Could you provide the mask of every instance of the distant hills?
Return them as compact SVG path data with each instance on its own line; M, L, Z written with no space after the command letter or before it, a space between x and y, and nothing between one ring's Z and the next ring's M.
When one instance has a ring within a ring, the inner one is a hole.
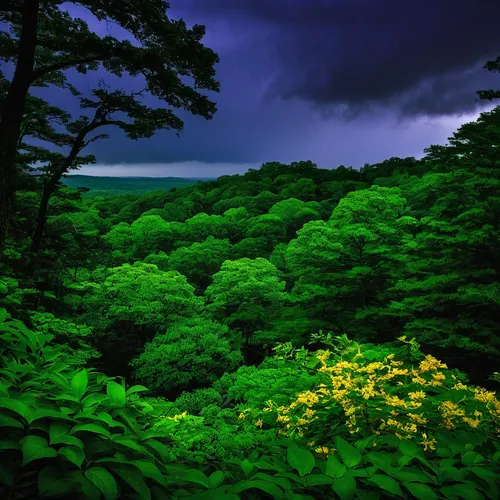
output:
M215 178L206 177L192 178L164 177L106 177L82 175L70 175L64 177L61 182L68 187L73 188L83 187L91 190L83 195L84 197L107 196L111 196L125 194L140 194L147 191L158 190L169 190L173 188L180 188L194 184L199 181L203 181L214 180Z

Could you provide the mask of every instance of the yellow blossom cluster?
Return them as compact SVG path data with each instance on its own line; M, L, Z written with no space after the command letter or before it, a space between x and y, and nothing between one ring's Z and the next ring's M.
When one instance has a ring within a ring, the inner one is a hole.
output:
M335 358L330 351L319 351L315 357L321 363L318 372L324 374L327 383L320 383L316 390L302 392L287 406L278 407L269 400L264 412L276 412L276 421L283 424L280 434L296 434L300 436L316 436L315 445L318 439L317 433L311 424L327 411L338 408L345 417L345 424L351 434L358 433L361 427L378 436L382 430L400 438L417 440L420 434L424 440L419 443L426 449L434 449L434 440L426 434L431 430L442 426L451 430L462 424L475 428L493 423L500 428L500 404L494 393L481 388L471 388L456 380L455 375L444 372L448 366L430 355L426 355L416 368L402 368L403 362L394 360L394 353L388 356L382 361L365 363L363 359L359 362ZM438 402L428 397L427 388L435 393L436 388L444 390L469 391L471 398L461 398L460 403L445 401ZM477 403L483 403L485 412L477 411ZM355 359L364 357L359 352ZM419 390L414 389L415 385L420 386Z

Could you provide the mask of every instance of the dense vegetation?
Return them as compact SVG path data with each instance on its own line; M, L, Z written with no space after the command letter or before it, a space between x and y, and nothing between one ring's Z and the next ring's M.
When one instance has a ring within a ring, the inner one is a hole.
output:
M107 71L145 75L150 93L167 103L209 118L215 109L206 98L180 82L178 75L195 74L195 88L217 89L212 70L217 56L200 44L204 29L167 20L165 2L80 2L100 18L111 18L133 33L140 44L134 45L91 33L85 23L60 12L58 1L10 0L0 16L13 29L0 39L6 59L17 63L13 80L2 79L0 217L2 225L0 277L0 496L9 499L58 498L68 499L259 498L318 499L499 499L500 468L500 401L496 396L500 375L495 371L500 359L500 107L459 128L444 146L429 146L423 159L395 158L361 168L321 169L309 161L263 164L260 169L173 189L114 196L83 196L85 190L63 186L63 175L93 159L79 154L90 141L103 136L86 136L97 126L116 125L133 138L149 137L162 128L182 129L182 122L169 111L140 104L140 95L98 86L92 102L66 81L63 69L96 70L102 62ZM41 85L58 85L72 91L84 109L95 109L94 118L75 119L28 92L37 81ZM28 175L33 160L43 161L39 176ZM63 149L34 146L30 136ZM179 53L164 46L165 32ZM110 119L113 112L128 116L128 121ZM83 41L93 49L83 56ZM496 98L494 91L485 91L485 98Z

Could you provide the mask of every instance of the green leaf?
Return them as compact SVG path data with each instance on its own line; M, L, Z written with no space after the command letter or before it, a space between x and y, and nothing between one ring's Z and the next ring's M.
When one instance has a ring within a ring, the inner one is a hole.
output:
M128 396L134 393L148 391L150 390L146 387L141 385L135 385L131 387L126 391L126 396Z
M49 432L50 444L55 444L59 443L58 439L63 436L67 435L70 429L70 425L66 423L58 421L55 421L50 424Z
M83 406L87 408L90 407L97 405L103 401L107 400L108 396L102 393L93 393L86 396L85 397L81 402Z
M403 496L403 492L398 482L394 479L386 475L378 474L373 474L368 481L372 482L381 488L393 494Z
M399 445L399 448L401 452L405 455L410 457L414 457L419 455L423 455L422 450L415 442L408 440L402 440Z
M0 450L21 450L21 446L19 442L18 441L10 440L0 440Z
M59 411L55 410L47 409L37 409L30 412L26 419L29 424L39 419L48 417L52 419L71 420L67 415L65 415Z
M362 456L360 452L355 447L350 444L345 440L338 435L335 440L336 446L341 457L344 463L348 467L354 467L360 464L362 460Z
M312 453L306 449L300 448L297 446L289 446L287 450L287 460L291 467L297 470L302 478L305 474L309 474L314 468L315 464L315 459Z
M465 465L473 465L484 462L484 457L478 453L473 451L468 451L463 454L462 459L462 463Z
M244 458L246 459L242 460L240 466L246 477L250 474L253 468L253 465L248 459Z
M184 481L190 482L202 485L208 489L210 489L209 481L207 477L201 470L195 469L185 469L178 471L178 477Z
M468 484L461 483L463 484L454 484L456 485L442 487L439 491L447 498L453 499L457 496L466 500L483 500L485 495L479 494L477 490L473 488Z
M112 440L118 444L119 444L135 451L137 451L140 453L144 453L145 450L143 446L139 445L137 442L132 439L119 435L112 435Z
M3 323L7 317L8 316L7 311L5 308L0 308L0 323Z
M126 395L125 390L123 386L113 381L109 381L107 385L107 394L110 401L113 406L121 408L124 408L126 403Z
M10 410L26 419L30 412L30 409L28 405L22 401L17 400L12 398L6 398L2 397L0 400L0 408L4 408Z
M156 465L151 462L148 462L144 460L134 460L129 463L134 465L140 469L144 477L150 478L154 480L158 483L163 486L167 485L166 481L161 472Z
M105 499L106 500L115 500L118 494L118 490L116 481L112 475L105 469L101 467L93 467L86 470L85 475L89 481L91 481L102 493Z
M58 450L58 453L66 457L69 461L73 463L80 468L85 458L85 453L81 448L74 446L68 446L62 447Z
M258 480L243 480L230 487L228 491L231 493L238 493L250 489L254 488L259 489L267 493L276 499L281 499L284 495L283 491L279 487L272 483L268 481Z
M113 464L109 467L134 489L142 500L151 500L151 493L149 488L145 482L143 475L141 471L134 467L121 464Z
M332 485L334 481L333 477L329 477L329 476L322 474L311 474L305 477L305 479L306 487L310 487L320 485L326 485L324 484Z
M111 437L111 435L108 430L107 430L100 425L96 424L78 424L71 429L71 434L73 434L77 432L83 432L81 431L90 432L95 434L99 434L105 436L109 438Z
M327 460L326 467L326 474L333 478L339 478L344 475L347 470L346 466L339 461L334 455L329 455Z
M391 465L391 459L392 455L388 453L376 452L370 452L365 455L365 459L384 472L389 475L391 475L394 469Z
M17 428L24 429L24 425L13 417L4 414L0 414L0 427L13 427Z
M214 471L208 478L208 484L210 489L216 489L223 482L224 476L224 472L219 470L218 471Z
M437 500L438 497L429 486L421 483L413 483L405 482L404 485L415 499L420 500Z
M57 456L57 451L49 446L47 440L41 437L37 436L30 435L23 438L20 442L22 446L23 460L23 466L31 462L31 461L43 458L52 458Z
M80 400L85 393L87 389L88 381L88 373L86 369L84 369L79 372L72 378L71 384L72 396Z
M53 465L45 467L41 469L38 475L38 481L37 479L38 486L38 490L40 494L44 493L50 486L52 483L61 477L61 474L58 467Z
M341 477L335 480L332 488L337 494L341 500L353 500L356 490L356 479L349 474L346 474Z

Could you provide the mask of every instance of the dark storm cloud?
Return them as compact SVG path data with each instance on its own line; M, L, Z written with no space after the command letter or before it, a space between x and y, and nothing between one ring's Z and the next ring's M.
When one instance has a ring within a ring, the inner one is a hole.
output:
M267 91L268 98L278 96L286 100L294 98L303 99L327 115L338 113L354 119L361 111L383 107L395 108L401 116L457 114L477 109L476 90L493 87L499 78L481 68L486 61L500 54L500 31L497 26L500 15L500 0L421 0L412 2L397 0L241 0L185 0L183 8L209 18L225 18L237 25L253 26L256 38L255 50L274 54L275 71ZM265 44L260 44L258 31L265 27L271 33Z

